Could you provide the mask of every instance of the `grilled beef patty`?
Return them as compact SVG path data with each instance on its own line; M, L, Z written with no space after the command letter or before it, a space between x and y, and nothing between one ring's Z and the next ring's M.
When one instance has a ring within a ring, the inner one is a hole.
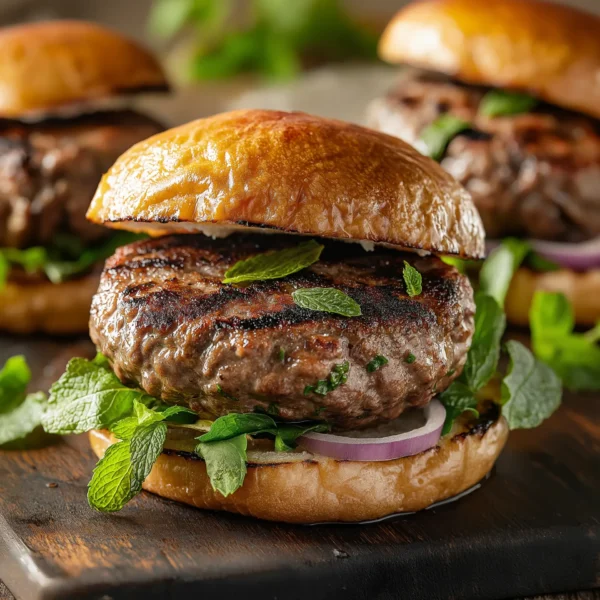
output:
M92 242L110 234L106 229L88 222L84 216L102 175L124 151L132 145L162 130L155 121L132 111L111 111L67 119L55 119L33 124L24 124L11 121L0 121L0 247L25 247L48 244L57 233L74 233L84 241Z
M383 249L367 253L359 245L327 242L320 261L305 270L282 279L238 285L221 284L225 272L233 263L259 253L300 243L298 237L273 235L235 236L215 241L201 235L181 235L140 242L122 247L107 261L91 311L90 334L98 349L108 357L119 379L167 402L185 404L204 416L216 417L226 413L263 410L287 420L326 419L339 429L353 429L393 419L409 407L423 406L461 373L474 329L474 298L468 279L438 259ZM332 286L345 292L360 304L363 316L350 318L301 308L291 300L294 289ZM327 379L336 366L348 362L348 381L323 396L305 389ZM411 298L407 294L402 274L405 259L421 272L423 279L423 293ZM366 365L380 354L390 362L375 372L368 372Z
M441 165L470 191L482 218L489 239L512 235L560 241L577 242L600 236L600 123L592 118L544 105L524 114L491 118L478 115L479 105L487 89L458 83L443 76L408 69L387 97L374 101L370 107L368 118L372 127L401 138L420 149L419 138L423 129L445 113L450 113L473 123L473 129L457 136L450 144Z

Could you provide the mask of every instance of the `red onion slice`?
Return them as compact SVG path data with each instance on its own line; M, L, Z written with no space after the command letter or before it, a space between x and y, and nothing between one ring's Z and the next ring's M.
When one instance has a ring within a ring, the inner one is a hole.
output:
M356 461L384 461L417 454L435 446L440 437L446 414L446 410L438 400L432 400L428 406L424 408L421 414L425 418L425 423L406 432L406 419L404 415L384 427L386 433L382 436L382 426L357 432L348 435L340 434L308 433L298 439L300 446L313 453L338 459ZM394 430L403 432L391 435L387 433ZM359 435L371 435L371 437L356 437Z
M579 243L567 243L530 239L524 240L529 243L532 249L541 256L564 267L578 271L586 271L600 266L600 236L595 239ZM488 254L501 243L497 240L488 240L487 245Z

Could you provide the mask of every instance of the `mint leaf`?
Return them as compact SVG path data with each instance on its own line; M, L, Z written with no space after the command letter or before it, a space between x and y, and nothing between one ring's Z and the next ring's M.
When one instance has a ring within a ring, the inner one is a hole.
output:
M139 483L140 490L143 482L148 476L154 464L160 455L166 438L167 430L167 425L163 422L153 422L147 425L139 427L135 430L130 442L130 447L132 470L132 476L135 481Z
M114 233L109 237L97 244L75 252L66 252L64 247L49 247L46 261L40 267L45 273L49 280L54 283L60 283L90 270L92 266L111 256L119 247L147 237L147 236L124 231Z
M512 238L505 238L497 248L493 250L485 261L481 269L479 276L480 290L484 293L494 298L499 305L503 307L510 283L516 271L530 252L531 248L528 242Z
M4 287L12 265L17 265L23 268L29 274L41 271L47 260L47 251L42 247L32 247L27 249L9 248L0 248L0 290Z
M49 280L54 283L59 283L88 271L95 264L111 256L118 247L146 237L138 234L122 231L113 234L108 238L93 246L83 248L78 237L65 235L57 236L47 248L38 246L25 249L9 248L0 248L0 290L8 277L12 265L20 266L28 273L45 273Z
M264 432L272 432L274 435L277 425L274 420L268 415L257 413L230 413L215 420L207 433L199 437L198 440L203 443L219 441L229 439L244 434L250 434Z
M529 112L538 104L538 100L526 94L504 90L495 89L489 91L481 100L479 108L479 114L489 117L505 116Z
M575 322L573 310L567 298L563 294L538 291L534 296L530 310L530 326L533 351L538 358L548 365L559 375L566 387L572 390L600 390L600 347L596 338L596 328L584 334L574 332Z
M376 355L366 366L366 370L370 373L374 372L378 370L389 362L385 356L381 355Z
M88 502L91 507L102 512L113 512L121 510L125 504L139 492L139 483L133 479L133 467L131 461L130 441L121 441L108 447L103 458L99 461L94 469L92 478L88 486Z
M0 372L0 414L9 412L20 405L25 398L26 390L31 378L31 372L27 364L25 357L21 355L17 355L8 359Z
M412 297L422 294L422 277L420 273L405 260L404 263L403 273L403 277L408 295Z
M526 257L525 262L528 267L533 270L540 273L557 271L561 269L560 265L540 255L532 250Z
M496 371L500 353L501 339L506 327L506 319L503 310L493 298L482 293L477 293L476 299L475 330L463 372L460 377L460 381L465 384L473 391L478 391L490 380Z
M439 395L440 400L446 409L446 416L441 435L445 435L451 431L453 424L457 417L466 411L472 412L476 416L480 416L477 410L477 400L469 387L459 381L455 381L449 388Z
M331 313L349 317L359 316L362 314L360 305L343 292L334 288L301 288L292 293L292 297L296 305L311 310Z
M439 162L443 157L450 142L459 134L472 128L471 123L450 114L443 114L433 122L422 130L420 137L420 141L425 150L424 154Z
M327 423L311 423L307 424L291 425L279 424L275 440L275 450L278 452L289 452L294 450L297 445L297 438L309 432L329 432L331 428Z
M23 439L41 425L42 417L46 408L47 397L43 392L37 392L26 396L22 402L10 412L6 412L0 413L0 447L5 444Z
M342 363L334 366L326 380L318 380L317 385L310 385L306 386L303 393L306 395L313 393L324 396L328 393L333 391L343 384L347 381L350 366L348 360Z
M510 363L508 373L502 383L502 399L503 405L502 412L509 425L510 429L527 428L533 428L538 426L556 410L560 404L562 395L562 386L560 380L551 368L535 359L531 352L519 342L511 340L506 343L506 348L510 357Z
M162 451L167 432L167 426L164 422L151 420L142 410L140 415L124 419L118 424L121 428L120 433L124 432L124 422L131 424L132 420L141 419L146 425L138 425L129 430L124 441L118 442L110 446L94 470L92 479L89 484L88 499L90 506L102 512L113 512L121 510L129 501L142 490L142 485Z
M225 497L235 492L243 483L246 474L247 446L247 435L243 434L229 439L207 443L200 442L196 448L196 453L205 460L208 475L213 489L220 492Z
M75 358L70 361L64 374L51 388L48 407L43 420L44 429L49 433L67 434L72 433L83 433L92 429L109 427L115 422L132 413L135 400L141 401L150 398L144 392L124 386L112 372L104 367L82 358Z
M223 283L229 284L282 278L297 272L309 266L318 261L324 246L311 240L292 248L257 255L245 260L240 261L227 270Z
M187 424L195 423L198 419L198 414L186 407L177 405L170 406L161 411L163 416L166 421Z

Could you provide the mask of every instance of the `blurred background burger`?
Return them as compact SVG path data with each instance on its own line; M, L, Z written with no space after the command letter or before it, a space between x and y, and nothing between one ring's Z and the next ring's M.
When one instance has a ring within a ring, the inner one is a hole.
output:
M0 227L0 329L21 332L75 333L86 331L90 302L98 282L97 266L121 243L132 240L129 236L115 236L85 221L85 213L101 176L122 152L135 143L163 129L156 121L126 107L123 98L145 91L163 91L167 89L165 75L154 57L135 43L112 31L91 23L71 21L54 21L9 27L0 32Z
M392 64L408 65L386 96L371 103L368 117L369 125L402 138L436 160L470 191L482 217L491 248L501 239L511 235L528 241L521 244L511 241L516 264L522 261L522 268L516 273L506 299L507 316L514 324L527 325L530 307L536 290L560 292L571 302L578 325L594 325L600 318L600 130L600 17L542 0L426 0L408 5L395 15L379 42L380 57Z

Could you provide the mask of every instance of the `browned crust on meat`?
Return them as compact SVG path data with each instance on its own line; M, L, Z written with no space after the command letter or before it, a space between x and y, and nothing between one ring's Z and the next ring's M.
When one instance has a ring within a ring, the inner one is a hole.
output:
M338 522L356 522L382 518L396 513L417 511L467 490L484 478L491 469L502 450L508 436L507 422L492 409L478 421L464 421L449 435L441 439L437 446L415 456L380 462L361 462L343 461L317 456L301 462L250 465L243 486L227 498L211 488L204 461L182 453L166 452L159 457L143 486L147 491L203 509L228 511L267 520L295 523ZM100 458L108 446L115 441L108 432L92 431L89 439L93 450Z
M593 326L600 321L600 268L581 273L565 270L542 273L537 273L525 268L520 268L513 278L506 298L505 307L507 318L513 324L524 326L529 326L529 312L535 291L559 292L566 296L573 308L577 325L585 326Z
M382 58L390 62L410 64L451 75L469 83L523 90L549 102L600 117L600 18L577 9L542 0L425 0L415 2L400 10L388 26L380 40L379 51Z
M94 222L120 228L153 231L160 229L172 232L197 231L201 225L266 227L286 232L335 238L362 240L399 247L478 258L484 254L482 224L468 194L435 163L398 139L359 126L304 114L262 110L240 110L198 120L160 134L136 145L119 158L102 180L87 216Z
M388 251L365 253L359 245L328 243L319 263L284 279L260 281L242 285L221 284L225 271L239 259L298 243L289 236L238 236L213 242L204 236L180 235L123 246L107 263L91 311L90 334L99 349L110 359L117 376L168 402L186 403L202 414L217 416L224 413L267 409L276 402L281 419L324 418L339 428L353 428L396 418L406 407L423 405L461 373L472 335L474 309L472 291L467 278L438 259ZM336 287L361 304L362 316L352 318L304 309L294 303L291 293L298 288ZM346 361L351 365L348 382L325 396L304 393L305 388L327 378L334 366ZM402 275L405 259L423 274L423 292L418 296L408 297ZM390 362L376 373L368 373L365 366L379 353ZM285 359L277 358L282 349Z
M99 273L92 273L83 277L57 284L46 281L35 280L28 282L22 278L18 281L8 281L0 291L0 330L13 333L28 334L37 332L64 335L86 333L88 329L89 313L92 297L98 287Z
M2 86L0 97L0 116L14 118L52 110L70 104L84 102L124 93L134 93L146 90L167 90L168 85L164 72L154 56L135 42L114 31L98 25L81 21L50 21L41 23L25 24L3 29L0 33L0 82Z

